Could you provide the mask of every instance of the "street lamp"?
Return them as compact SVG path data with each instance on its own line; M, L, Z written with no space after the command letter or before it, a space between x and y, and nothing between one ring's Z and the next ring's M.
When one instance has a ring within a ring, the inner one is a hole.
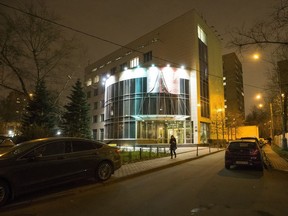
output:
M287 124L286 126L287 120L287 94L282 93L281 96L282 115L282 148L286 150L287 148L287 138L285 136L287 129Z
M253 59L258 60L260 57L261 56L257 53L256 53L254 54L253 55Z

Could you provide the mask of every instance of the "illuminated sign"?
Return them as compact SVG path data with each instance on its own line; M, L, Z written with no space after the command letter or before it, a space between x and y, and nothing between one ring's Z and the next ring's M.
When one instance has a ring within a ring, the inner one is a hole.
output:
M151 67L147 72L147 92L150 93L163 93L180 94L180 77L177 69L171 68L172 67L167 67L160 69L156 67Z

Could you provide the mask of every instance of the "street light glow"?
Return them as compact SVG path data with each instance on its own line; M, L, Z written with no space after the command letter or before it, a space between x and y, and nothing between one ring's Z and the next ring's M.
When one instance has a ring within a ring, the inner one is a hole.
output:
M260 57L261 56L257 53L256 53L254 54L253 55L253 59L258 60Z

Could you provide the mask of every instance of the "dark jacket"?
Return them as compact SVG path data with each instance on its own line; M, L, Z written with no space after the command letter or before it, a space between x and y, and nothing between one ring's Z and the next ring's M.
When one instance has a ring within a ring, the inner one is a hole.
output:
M170 141L170 149L172 150L176 150L177 149L177 145L176 140L175 138L171 138Z

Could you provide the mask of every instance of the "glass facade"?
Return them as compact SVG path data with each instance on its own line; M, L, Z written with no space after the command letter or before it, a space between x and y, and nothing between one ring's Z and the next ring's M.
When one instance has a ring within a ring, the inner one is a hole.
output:
M113 83L106 88L105 111L105 139L134 139L152 140L161 143L167 143L167 140L170 133L179 134L178 139L184 140L184 123L186 126L185 118L190 116L189 112L190 108L189 99L189 80L179 78L179 94L173 94L166 91L158 91L160 92L148 91L147 86L149 81L146 76L133 79L128 79ZM191 123L188 121L189 128ZM181 116L183 119L179 120Z

